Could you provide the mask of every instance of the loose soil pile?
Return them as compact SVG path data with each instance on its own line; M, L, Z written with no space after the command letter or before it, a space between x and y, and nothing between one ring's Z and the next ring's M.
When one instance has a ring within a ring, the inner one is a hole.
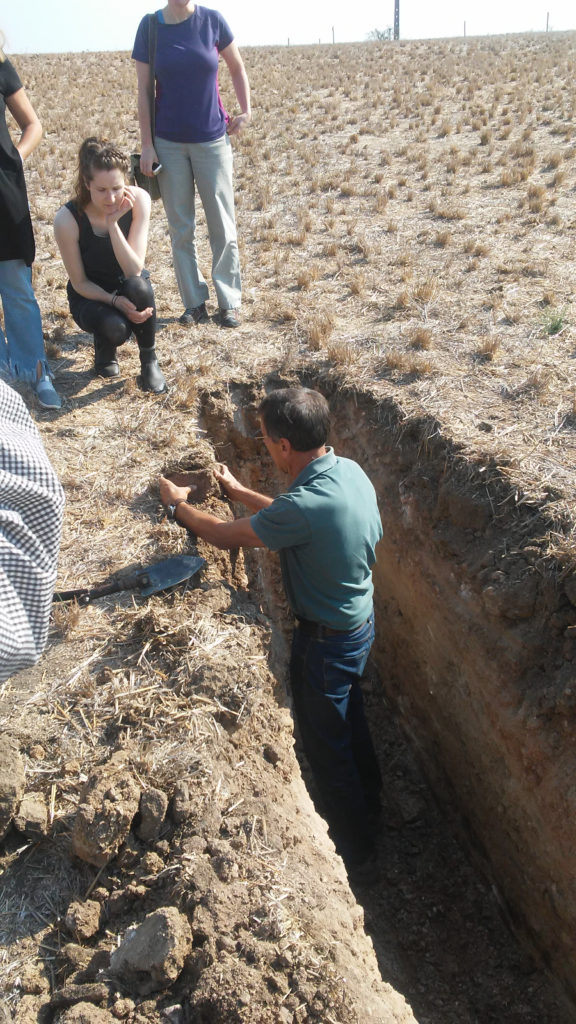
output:
M102 1007L101 1020L156 1021L160 1019L206 1021L413 1020L402 998L380 980L360 911L348 888L343 868L305 793L293 752L289 714L278 705L268 664L269 624L249 600L239 559L225 575L214 565L200 585L133 604L128 596L115 607L110 600L80 611L59 609L61 631L39 667L4 687L2 727L23 753L27 775L47 820L45 838L20 818L5 842L3 899L4 986L19 1021L72 1019L64 1008L86 1003ZM14 752L2 764L2 780L14 776Z

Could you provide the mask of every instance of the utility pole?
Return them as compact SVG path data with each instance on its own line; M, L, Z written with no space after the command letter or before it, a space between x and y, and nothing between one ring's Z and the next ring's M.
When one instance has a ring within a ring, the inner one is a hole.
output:
M546 32L550 31L549 30L549 12L547 13L546 24Z
M394 40L399 40L400 36L400 0L395 0L394 23Z

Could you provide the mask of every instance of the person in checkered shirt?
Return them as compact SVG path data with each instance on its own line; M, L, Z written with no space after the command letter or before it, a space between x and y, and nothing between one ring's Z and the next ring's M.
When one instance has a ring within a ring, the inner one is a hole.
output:
M63 490L48 459L39 434L20 396L0 379L0 682L36 662L42 654L46 643L52 597L56 576L64 502Z

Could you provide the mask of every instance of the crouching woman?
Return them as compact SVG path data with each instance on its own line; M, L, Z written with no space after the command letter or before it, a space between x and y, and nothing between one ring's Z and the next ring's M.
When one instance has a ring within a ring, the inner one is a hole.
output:
M156 318L154 296L148 273L144 268L151 204L147 191L126 184L128 161L125 155L110 143L92 137L85 140L80 147L74 197L57 212L54 224L55 237L69 278L67 290L71 314L79 327L94 336L95 373L105 378L119 375L117 349L134 333L140 350L141 373L140 384L144 390L160 393L166 391L166 383L157 361L155 349Z

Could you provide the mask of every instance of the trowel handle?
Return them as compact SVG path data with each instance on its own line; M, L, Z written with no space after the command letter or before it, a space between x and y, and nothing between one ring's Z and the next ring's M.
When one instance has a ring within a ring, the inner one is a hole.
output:
M94 600L107 595L127 589L131 589L132 581L123 580L99 585L91 589L83 588L62 592L53 593L53 602L66 602L75 600L81 606L86 606Z

